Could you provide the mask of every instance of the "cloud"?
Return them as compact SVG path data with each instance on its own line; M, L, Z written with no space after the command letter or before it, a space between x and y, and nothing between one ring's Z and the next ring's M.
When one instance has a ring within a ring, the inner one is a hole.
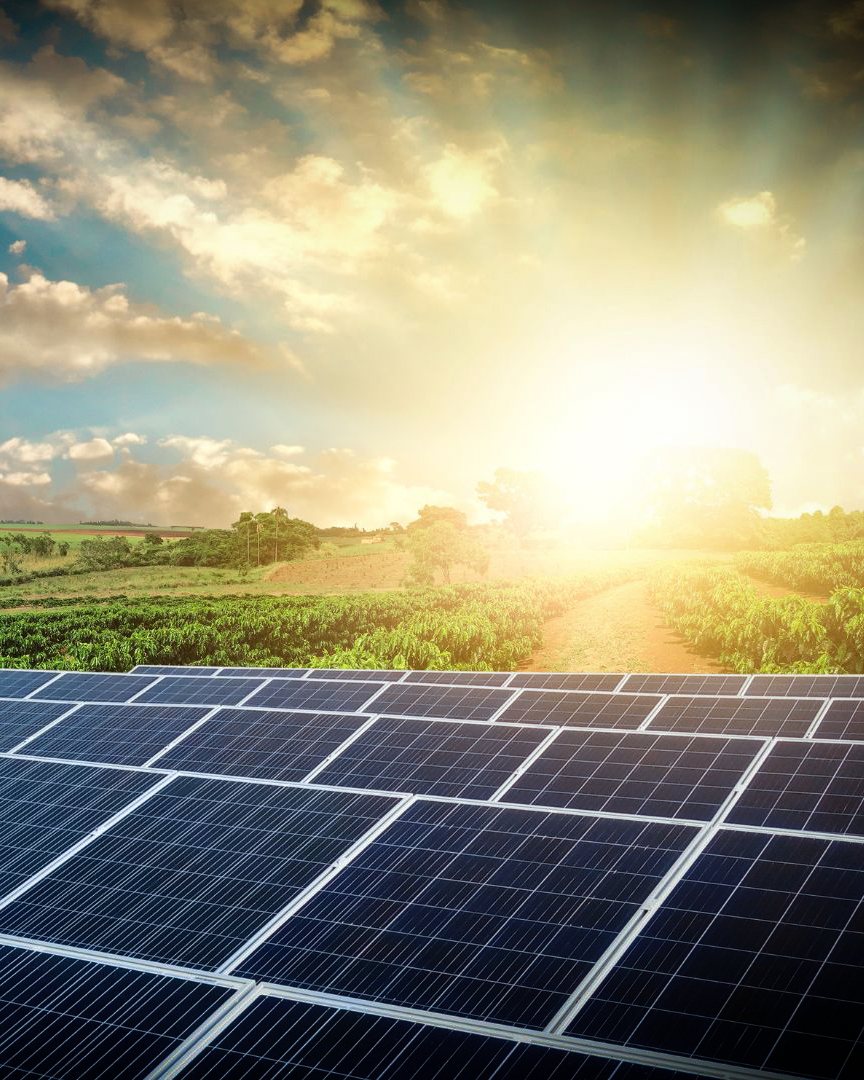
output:
M441 210L452 217L467 220L475 215L499 194L491 180L491 173L495 163L501 156L501 149L488 150L476 155L469 154L453 144L447 144L441 157L426 167L425 174L430 191Z
M1 9L0 12L0 44L6 43L10 43L16 40L17 32L15 24L12 21Z
M239 50L256 50L263 58L284 65L305 65L328 57L339 39L361 38L365 26L382 16L377 4L368 0L321 0L316 12L302 18L303 0L255 0L251 3L238 3L234 0L188 0L181 6L169 0L46 0L47 5L77 18L86 26L115 45L143 52L154 66L165 68L182 77L198 81L211 80L218 68L217 52L220 43Z
M23 240L18 240L11 243L8 248L8 254L20 255L26 252L27 242Z
M142 445L146 444L147 440L145 436L132 432L128 432L111 439L112 446L120 448Z
M0 177L0 212L11 212L27 218L46 220L54 219L54 210L27 180L17 181Z
M95 437L89 440L72 444L68 449L67 456L74 461L92 461L113 457L114 450L110 442L101 437Z
M852 0L851 4L847 3L834 10L828 18L828 25L833 34L839 38L864 39L864 0Z
M397 463L389 457L364 457L347 448L331 448L313 456L306 465L292 460L305 452L303 447L279 443L267 452L214 436L175 434L158 440L158 446L175 460L145 462L135 459L138 443L130 443L124 435L95 435L85 441L68 432L59 432L37 443L15 438L0 446L0 503L7 514L2 488L45 487L52 481L47 469L4 465L3 453L28 454L27 447L39 447L56 457L63 453L81 467L69 480L55 479L56 514L46 501L36 516L59 520L60 507L86 505L86 513L100 517L145 518L161 523L226 526L244 510L259 510L285 505L291 514L317 523L373 526L394 520L410 520L425 502L453 501L450 493L424 486L407 484L400 479ZM113 448L119 445L125 452L115 457ZM34 461L41 451L28 451Z
M0 473L0 482L14 487L41 486L47 485L51 483L51 475L43 471L41 472L14 472L4 474Z
M773 230L786 247L790 261L799 262L804 255L806 247L806 239L794 230L789 220L778 217L776 199L771 191L763 191L751 197L745 198L734 198L721 204L717 209L724 221L731 225L744 230Z
M46 441L36 442L20 437L13 437L0 444L0 457L22 464L42 463L52 460L58 453L56 446Z
M10 285L8 277L0 272L0 377L43 372L69 379L80 379L125 361L182 362L203 365L230 364L259 368L270 359L266 351L211 318L185 318L165 315L155 309L131 303L120 284L93 290L71 281L50 281L37 272L21 285Z
M774 195L769 191L763 191L749 198L734 198L723 203L718 207L718 211L728 223L740 228L762 227L774 224L776 220L776 201Z

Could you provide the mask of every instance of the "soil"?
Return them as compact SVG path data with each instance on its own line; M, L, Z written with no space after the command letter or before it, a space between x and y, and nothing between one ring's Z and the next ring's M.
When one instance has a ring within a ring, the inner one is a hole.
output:
M613 587L583 601L569 612L548 622L544 628L544 644L524 666L524 670L545 671L585 671L697 673L720 672L724 670L718 663L694 652L680 636L664 625L661 610L650 600L644 579Z

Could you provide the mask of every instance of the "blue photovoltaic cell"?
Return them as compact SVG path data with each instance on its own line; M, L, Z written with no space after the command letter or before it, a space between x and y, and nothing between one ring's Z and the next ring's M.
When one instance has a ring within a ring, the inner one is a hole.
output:
M125 702L145 688L154 683L154 677L141 675L67 672L54 682L40 690L34 695L34 699L50 699L83 702L87 701L104 702Z
M8 751L74 706L67 703L61 703L26 701L0 701L0 751Z
M142 765L167 744L205 716L209 710L201 707L95 704L81 706L62 721L28 744L23 752L38 756L75 759L122 765Z
M130 1080L147 1077L156 1066L174 1051L206 1018L236 992L235 988L38 951L2 945L0 951L0 1072L4 1078L41 1078L53 1080Z
M710 695L734 695L740 693L749 677L745 674L630 674L621 689L630 692L646 692L664 694Z
M461 720L488 721L512 695L512 691L505 689L486 689L472 686L460 687L402 683L387 688L375 701L371 707L371 711L385 714Z
M310 677L325 679L346 679L354 681L377 680L382 682L399 681L405 674L405 670L379 669L351 669L317 668L311 670Z
M0 911L0 932L63 944L213 971L396 804L388 797L181 776Z
M792 742L780 741L774 745L734 807L728 819L732 822L778 829L782 828L864 835L864 746L853 743Z
M230 667L222 669L219 673L219 678L249 676L265 678L302 678L307 672L308 668L283 668L261 667Z
M383 683L351 682L328 680L308 679L304 680L276 680L263 687L245 705L269 708L300 709L317 711L358 712Z
M405 681L411 683L487 686L501 686L510 678L512 673L506 672L437 671L419 670L409 672Z
M315 777L314 783L484 800L489 799L549 733L545 730L472 723L456 723L448 721L381 717Z
M565 729L503 796L504 801L561 808L707 820L714 816L763 746L760 741L628 732L598 732Z
M6 758L0 760L0 897L6 894L159 781L159 776L133 771Z
M830 702L826 711L819 723L815 733L816 738L864 741L864 700L858 699L845 700L840 698Z
M624 678L623 673L565 673L543 672L517 672L509 685L513 687L521 687L537 689L565 690L614 691Z
M154 763L159 768L287 781L300 781L370 718L364 715L350 716L335 714L266 711L241 709L225 709L218 712Z
M861 919L864 893L864 862L860 843L722 830L711 842L568 1027L568 1034L821 1080L858 1080L864 1073L862 1052L864 935Z
M23 698L56 677L57 671L34 671L9 669L0 671L0 697Z
M823 703L816 699L772 698L685 696L672 696L661 708L649 724L652 731L664 730L767 737L779 736L804 738Z
M546 1025L695 836L694 827L421 800L412 806L240 965L239 974L334 993L535 1028Z
M211 676L219 671L219 667L191 666L151 665L141 664L133 668L131 673L135 674L164 675Z
M233 679L189 677L167 677L156 683L136 701L146 703L191 704L214 706L219 705L236 705L263 683L261 679Z
M308 1078L312 1080L347 1078L354 1080L677 1080L692 1077L692 1073L659 1068L464 1031L450 1030L395 1018L333 1008L269 995L258 998L214 1039L181 1073L183 1080Z
M497 719L504 721L543 724L635 729L644 721L661 700L660 696L571 691L529 690L522 691Z
M745 693L749 695L783 696L790 697L864 697L864 676L856 675L755 675Z

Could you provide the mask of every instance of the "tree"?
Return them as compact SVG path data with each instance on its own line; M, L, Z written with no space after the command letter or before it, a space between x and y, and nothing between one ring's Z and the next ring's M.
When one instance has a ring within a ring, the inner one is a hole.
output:
M276 506L271 512L274 528L274 561L278 563L279 559L278 545L279 539L279 531L280 525L288 520L288 514L286 509L280 506Z
M3 560L3 570L8 575L12 575L20 573L22 569L20 561L21 554L20 550L15 542L12 538L4 537L0 542L0 556Z
M434 585L436 571L440 571L445 584L449 584L451 569L454 565L462 565L483 575L488 568L489 558L488 551L471 532L459 528L449 521L437 521L427 526L409 531L408 544L413 563L409 571L410 579L418 585Z
M467 529L467 521L465 513L453 507L440 506L428 504L422 507L418 513L418 518L407 526L407 532L412 532L416 530L430 527L438 523L444 522L452 525L458 529Z
M653 526L662 542L677 546L745 547L757 542L761 526L760 510L771 508L770 478L767 471L756 455L746 450L692 447L688 448L667 448L652 455L648 463L647 500Z
M538 471L522 471L503 467L496 470L493 481L480 481L477 486L478 497L492 510L506 515L506 523L521 539L533 531L550 525L553 521L553 506L543 476Z
M144 537L143 543L150 548L154 548L163 545L163 537L157 533L147 533Z

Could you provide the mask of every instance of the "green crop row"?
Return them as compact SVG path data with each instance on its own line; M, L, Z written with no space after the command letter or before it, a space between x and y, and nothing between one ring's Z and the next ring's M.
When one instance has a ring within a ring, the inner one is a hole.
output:
M852 541L847 543L798 545L793 550L774 552L751 551L739 553L735 559L735 564L742 572L797 590L828 593L841 588L864 588L864 541Z
M306 596L128 599L0 615L0 667L45 667L81 670L124 671L138 663L285 666L313 666L501 670L512 669L541 644L543 623L579 600L623 579L621 571L564 581L528 581L515 585L487 583L356 596L310 597Z
M665 570L655 575L650 590L668 622L703 655L716 657L729 670L744 672L864 673L864 588L837 588L823 605L801 597L765 598L731 569L705 568Z

